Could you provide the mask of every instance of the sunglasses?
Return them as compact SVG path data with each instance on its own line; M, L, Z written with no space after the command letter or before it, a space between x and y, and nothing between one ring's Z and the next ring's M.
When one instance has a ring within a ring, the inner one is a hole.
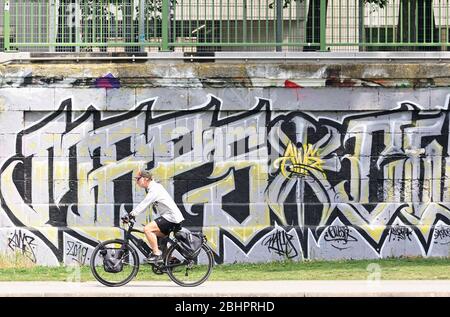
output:
M135 180L138 181L142 178L142 176L139 176L135 177Z

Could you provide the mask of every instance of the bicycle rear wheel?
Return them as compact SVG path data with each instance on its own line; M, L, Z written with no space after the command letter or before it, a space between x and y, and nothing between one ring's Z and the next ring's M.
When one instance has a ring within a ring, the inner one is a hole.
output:
M90 262L90 268L95 278L101 283L107 286L113 287L122 286L131 281L136 275L139 269L139 258L135 249L123 240L117 239L115 240L110 240L100 243L94 250ZM113 257L113 271L114 269L118 272L112 272L110 268L104 264L106 257Z
M165 258L165 264L167 268L167 272L171 280L180 286L189 287L197 286L206 281L211 274L214 263L212 250L205 244L203 244L199 255L194 259L185 258L177 249L177 245L171 246Z

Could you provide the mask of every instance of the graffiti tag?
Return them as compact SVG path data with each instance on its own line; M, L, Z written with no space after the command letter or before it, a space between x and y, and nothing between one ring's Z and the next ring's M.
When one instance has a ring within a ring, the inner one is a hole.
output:
M74 260L78 262L80 264L85 264L87 257L88 249L89 248L84 246L80 243L79 242L67 241L67 250L66 255L68 256L72 256Z
M405 226L401 226L397 225L390 228L389 233L389 241L403 241L407 240L411 241L412 230Z
M20 252L34 263L36 263L36 258L34 250L36 246L34 242L35 238L28 236L20 230L16 230L11 236L8 240L8 247L13 251L18 251Z
M324 162L317 154L317 149L314 149L311 144L305 144L298 150L290 141L283 156L275 160L274 165L276 167L280 166L281 173L286 177L290 178L292 174L299 176L306 176L310 174L310 170L316 170L320 172L325 175L322 165ZM289 175L287 174L289 171Z
M277 230L277 231L263 240L262 245L267 246L270 253L272 251L278 255L285 256L289 259L297 256L298 252L295 247L292 241L294 237L286 232L281 230Z
M342 245L346 245L350 242L357 242L357 239L353 236L351 235L350 230L347 226L329 226L326 231L324 236L324 240L328 242L331 242L331 246L339 250L344 250L350 248L350 246L343 247Z
M446 244L450 244L450 227L446 227L440 226L442 227L437 227L435 228L433 237L435 241L433 242L436 244L438 243L443 245ZM442 241L437 241L437 240L441 240Z

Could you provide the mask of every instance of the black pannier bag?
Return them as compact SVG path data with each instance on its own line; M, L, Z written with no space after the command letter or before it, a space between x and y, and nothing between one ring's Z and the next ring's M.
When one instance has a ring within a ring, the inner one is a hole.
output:
M202 245L204 241L204 237L203 233L199 232L192 232L185 228L183 228L175 233L175 238L179 241L180 251L187 259L194 259L197 257L201 250Z
M101 251L101 254L104 256L103 261L104 270L109 273L118 273L122 271L123 269L123 258L124 250L118 249L106 249Z

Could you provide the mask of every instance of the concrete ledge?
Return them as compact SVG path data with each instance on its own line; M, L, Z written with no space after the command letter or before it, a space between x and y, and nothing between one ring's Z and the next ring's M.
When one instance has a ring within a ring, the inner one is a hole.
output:
M131 60L123 60L118 63L101 62L82 60L60 60L55 63L53 59L24 62L11 62L0 66L0 88L27 88L31 87L52 88L96 88L98 79L110 74L120 83L120 87L137 88L173 87L186 88L220 88L315 87L327 87L348 88L352 87L377 88L434 88L450 86L450 63L440 60L426 60L390 62L375 59L370 62L363 60L357 60L347 63L337 60L333 62L322 60L295 60L288 62L277 60L275 62L252 60L240 59L216 63L185 63L181 61L147 60L143 63L136 63Z
M445 61L450 60L450 52L445 51L431 52L283 52L265 51L243 52L213 52L213 57L210 52L205 52L205 56L200 53L193 55L188 53L178 52L158 52L152 53L140 52L118 53L36 53L21 52L19 53L0 53L0 63L15 61L40 61L83 60L100 60L104 59L111 60L147 60L151 61L164 60L183 60L190 61L213 60L217 62L234 60L238 61L255 60L261 60L279 62L280 60L325 61L334 61L347 62L351 63L365 61L374 61L378 62L383 61L393 62L397 61L401 62L410 61L421 63L425 60L440 61Z
M31 54L26 52L23 52L19 53L0 53L0 64L6 63L11 61L15 61L26 60L30 59Z

